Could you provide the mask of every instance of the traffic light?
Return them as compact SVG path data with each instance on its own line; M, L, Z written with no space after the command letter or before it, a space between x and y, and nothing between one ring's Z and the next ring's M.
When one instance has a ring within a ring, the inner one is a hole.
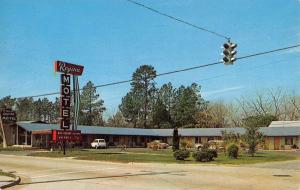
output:
M223 60L222 60L225 65L232 65L236 59L235 54L236 56L237 51L235 49L237 46L238 45L233 43L229 41L227 43L223 44L223 49L224 47L223 54Z

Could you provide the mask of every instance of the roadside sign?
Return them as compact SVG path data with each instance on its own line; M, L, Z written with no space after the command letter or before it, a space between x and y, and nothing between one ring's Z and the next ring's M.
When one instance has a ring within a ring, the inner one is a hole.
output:
M54 61L54 68L55 72L61 72L61 89L60 110L60 114L61 118L60 123L60 130L54 130L52 136L54 141L63 141L63 146L64 154L65 156L65 141L81 141L82 137L81 136L81 132L77 130L80 99L78 76L82 75L84 67L85 66L77 65L61 61ZM72 129L70 131L71 119L70 117L71 113L70 107L71 103L71 74L73 77L73 93L74 113Z
M72 142L81 142L82 140L82 135L80 130L75 130L77 131L71 130L53 130L52 133L52 140L55 142L67 142L65 141Z
M55 72L59 72L67 74L75 75L79 76L82 75L84 67L85 66L77 65L61 61L55 61L54 65L55 71Z
M4 123L11 122L15 122L17 121L17 117L16 112L10 109L3 109L5 110L1 111L1 118Z

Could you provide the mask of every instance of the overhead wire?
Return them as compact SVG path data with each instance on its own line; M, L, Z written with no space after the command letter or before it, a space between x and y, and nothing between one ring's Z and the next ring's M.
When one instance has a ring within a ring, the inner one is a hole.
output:
M227 40L230 40L230 38L225 35L219 33L205 28L203 27L198 26L192 23L176 17L170 15L162 12L158 10L143 4L133 0L125 0L131 3L144 8L148 10L158 14L165 17L169 18L176 21L187 25L203 31L210 33L219 37L224 38Z
M215 62L207 64L197 66L181 69L176 70L167 72L160 73L156 75L157 77L162 76L168 75L181 72L184 72L196 69L213 66L223 63L223 61L217 61L219 62ZM296 44L296 45L289 46L281 48L271 50L257 53L247 55L235 58L238 60L245 59L249 58L263 55L272 53L286 50L294 48L300 47L300 44ZM115 82L97 85L93 88L98 88L116 85L132 82L134 80L132 79L128 80L126 80ZM31 98L47 96L60 94L60 92L51 92L53 93L48 93L36 95L20 97L18 98ZM84 89L82 88L78 90L81 91Z

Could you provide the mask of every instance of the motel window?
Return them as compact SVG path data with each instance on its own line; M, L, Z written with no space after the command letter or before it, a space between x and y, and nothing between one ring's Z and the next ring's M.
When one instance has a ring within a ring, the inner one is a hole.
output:
M195 143L201 143L201 137L195 137Z
M114 136L113 138L113 142L118 143L119 141L119 137L118 136Z
M213 140L214 140L214 137L208 137L208 141Z
M285 145L293 145L293 138L291 137L286 137L285 140Z

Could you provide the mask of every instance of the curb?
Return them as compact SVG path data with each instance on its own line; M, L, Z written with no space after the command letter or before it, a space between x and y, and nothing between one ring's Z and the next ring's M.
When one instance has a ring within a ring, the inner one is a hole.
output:
M15 176L15 180L7 184L0 186L0 190L6 188L11 187L17 185L21 182L21 178L18 176L13 175Z

